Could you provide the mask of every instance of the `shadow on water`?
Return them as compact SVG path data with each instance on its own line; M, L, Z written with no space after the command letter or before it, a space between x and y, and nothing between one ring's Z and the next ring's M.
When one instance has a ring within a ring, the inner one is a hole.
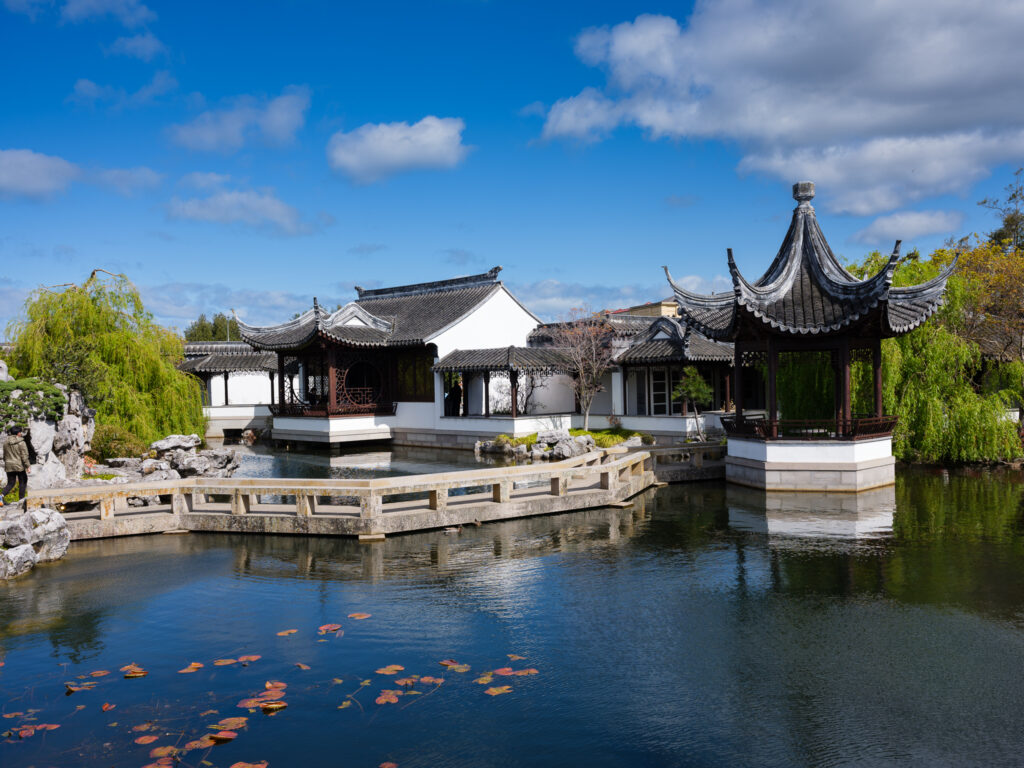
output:
M695 765L986 764L1014 762L1024 744L1018 703L1024 672L1013 660L1024 654L1024 486L1016 475L976 477L901 470L895 487L857 496L816 494L770 495L710 482L672 486L638 496L632 509L602 509L400 536L369 544L323 537L192 534L75 543L66 557L0 589L0 709L35 707L62 714L80 701L88 706L57 730L28 743L0 744L3 765L65 763L108 766L121 753L142 765L124 730L144 717L162 722L179 710L218 709L220 717L240 713L233 704L268 679L288 680L290 708L274 719L255 715L236 743L214 749L214 764L268 759L271 765L295 765L294 743L301 741L303 765L336 765L342 743L346 764L417 766ZM437 674L445 657L473 665L466 676L447 671L444 688L408 709L373 703L373 696L394 682L373 670L393 662L416 674ZM460 461L434 455L289 458L294 472L390 472ZM153 670L144 682L103 679L103 693L62 697L61 682L99 667L114 669L133 660ZM509 678L513 693L491 699L472 676L508 664L509 652L525 656L537 677ZM361 706L338 711L340 679L346 692L373 681ZM248 669L210 667L213 658L246 653L263 656ZM317 638L314 628L333 620L344 624L344 637ZM208 664L199 674L178 676L175 670L195 659ZM95 711L98 702L115 699L117 717ZM345 619L352 611L372 614L366 622ZM275 635L286 627L300 630L292 638ZM200 764L191 751L183 764Z

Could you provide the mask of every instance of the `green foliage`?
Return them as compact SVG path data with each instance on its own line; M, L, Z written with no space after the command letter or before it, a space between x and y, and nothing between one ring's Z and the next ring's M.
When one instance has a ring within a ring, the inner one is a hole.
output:
M96 460L101 462L113 457L127 457L140 456L146 452L148 445L126 429L110 424L97 424L91 444L89 455Z
M237 320L233 317L229 317L223 313L217 313L212 320L207 319L206 315L202 314L185 329L184 337L187 342L200 342L241 340Z
M29 418L48 418L58 421L63 418L66 401L64 393L53 385L35 378L24 378L7 382L0 382L0 429L6 430L15 424L27 429ZM17 397L11 397L17 390L21 390Z
M679 380L672 392L672 399L689 401L695 404L704 405L711 402L713 395L713 388L699 373L696 366L690 365L682 369Z
M182 339L156 324L144 307L137 289L122 275L102 277L95 272L81 285L72 285L59 292L37 289L26 301L25 316L7 328L15 346L9 360L16 375L38 377L78 387L89 406L97 410L97 423L121 427L147 444L170 433L203 433L204 429L199 381L177 370L175 366L183 357Z
M608 448L623 442L631 437L638 436L647 444L653 444L653 437L648 434L619 427L597 430L571 429L570 436L590 435L594 440L597 448ZM650 442L645 442L648 438Z
M829 352L812 351L799 353L783 353L779 355L776 380L776 389L782 417L788 419L818 419L834 417L834 391L835 377L831 362L831 357Z

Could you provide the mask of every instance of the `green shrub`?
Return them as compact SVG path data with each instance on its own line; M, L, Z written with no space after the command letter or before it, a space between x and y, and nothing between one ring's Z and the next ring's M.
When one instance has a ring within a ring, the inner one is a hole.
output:
M104 424L97 426L91 444L89 455L96 460L101 462L113 457L135 457L140 456L147 451L148 446L134 434L126 429L115 425Z
M66 401L64 393L55 386L36 378L24 378L0 383L0 430L16 425L27 429L29 418L48 418L58 421L63 418ZM11 394L19 390L20 394L15 398Z

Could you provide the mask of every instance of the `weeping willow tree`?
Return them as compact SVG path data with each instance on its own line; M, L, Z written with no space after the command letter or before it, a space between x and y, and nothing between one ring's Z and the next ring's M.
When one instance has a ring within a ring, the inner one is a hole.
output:
M77 387L90 407L97 409L97 425L121 428L147 443L173 433L204 433L204 428L199 381L177 370L176 365L183 357L183 343L176 334L156 324L145 308L137 290L126 277L95 270L83 284L38 289L27 298L23 318L15 320L7 329L14 346L8 360L18 377L36 377Z

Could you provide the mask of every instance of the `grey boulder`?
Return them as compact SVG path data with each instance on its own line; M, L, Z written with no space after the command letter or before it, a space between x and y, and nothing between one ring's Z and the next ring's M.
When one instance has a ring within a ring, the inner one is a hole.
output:
M24 544L5 550L0 550L0 579L9 579L25 574L34 567L38 559L34 549L31 544Z

